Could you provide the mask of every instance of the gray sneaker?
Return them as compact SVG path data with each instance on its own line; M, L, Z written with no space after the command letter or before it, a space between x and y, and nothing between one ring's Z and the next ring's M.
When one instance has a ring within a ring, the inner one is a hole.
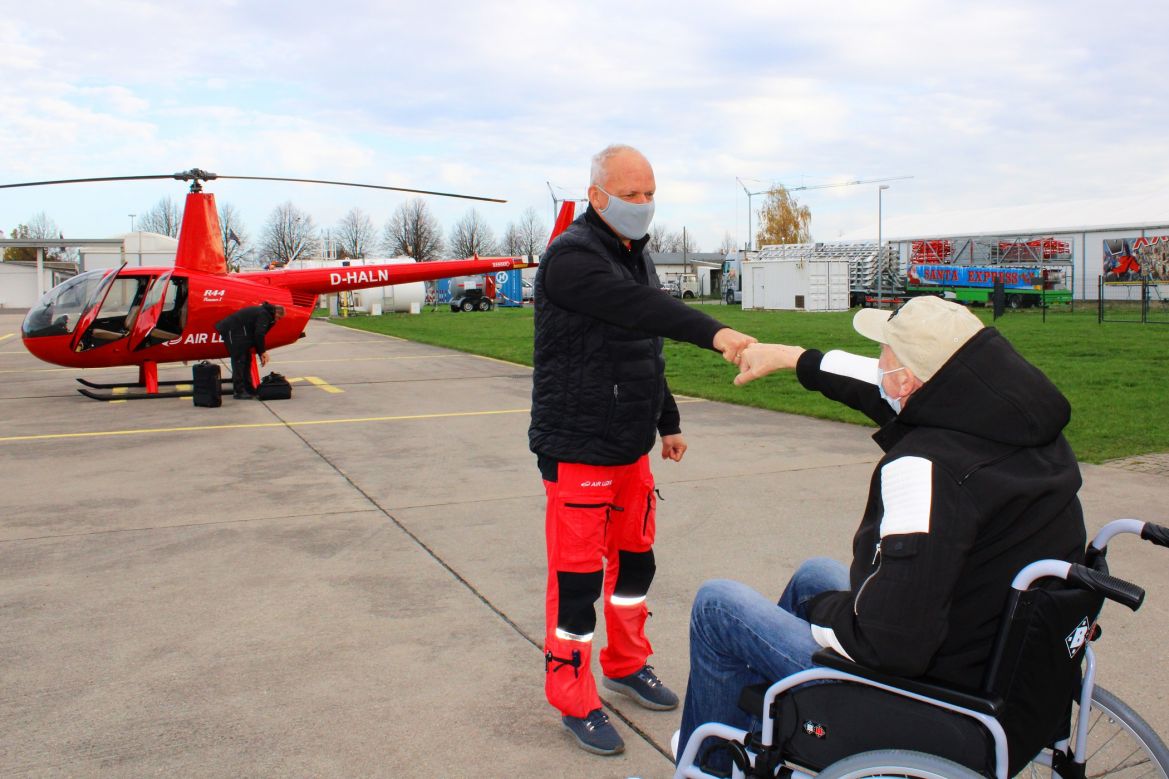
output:
M625 694L645 708L662 711L675 709L679 702L678 696L666 687L654 673L651 665L647 665L633 674L618 678L604 677L603 684L608 689Z
M623 752L625 747L623 740L610 722L608 716L601 708L590 711L584 718L562 715L562 724L576 739L580 747L589 752L600 755L614 755Z

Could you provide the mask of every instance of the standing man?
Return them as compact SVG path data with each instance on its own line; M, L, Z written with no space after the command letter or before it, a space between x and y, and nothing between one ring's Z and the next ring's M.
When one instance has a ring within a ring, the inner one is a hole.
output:
M267 366L269 359L265 345L265 335L284 314L284 308L264 301L261 305L243 308L217 322L215 328L222 338L231 358L233 393L234 399L252 399L256 397L257 388L251 385L251 349L255 350L263 366Z
M586 751L606 755L621 753L625 744L604 713L590 665L596 601L603 593L608 646L599 653L605 686L655 711L674 709L679 701L645 663L653 650L645 634L646 596L654 574L655 490L648 455L660 433L662 458L680 461L686 450L677 406L666 384L662 342L663 336L718 351L731 363L755 339L733 330L662 292L651 258L645 250L654 209L655 178L648 160L632 146L612 145L593 157L587 211L547 248L535 277L534 387L529 441L545 484L548 569L546 602L545 689L549 702L562 713L562 722Z

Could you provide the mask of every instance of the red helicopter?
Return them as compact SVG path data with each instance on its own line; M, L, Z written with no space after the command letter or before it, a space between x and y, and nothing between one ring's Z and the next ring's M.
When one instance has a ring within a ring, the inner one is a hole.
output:
M202 182L222 178L289 181L356 186L500 202L496 199L402 188L317 180L219 175L198 169L168 175L85 179L5 185L0 188L97 181L166 178L192 182L186 201L174 267L128 267L91 270L72 277L46 293L25 318L21 331L25 347L38 358L61 366L83 368L139 366L136 384L98 384L79 378L81 394L100 400L189 396L176 386L190 382L159 382L157 364L225 358L227 350L213 325L233 311L266 301L284 307L285 314L266 335L267 348L286 346L303 337L306 326L321 294L529 267L529 261L521 257L476 257L458 260L314 269L280 269L244 274L228 273L214 196L202 191ZM558 217L553 237L571 223L572 211L566 207ZM252 360L252 383L258 383L258 368ZM127 390L116 395L92 390Z

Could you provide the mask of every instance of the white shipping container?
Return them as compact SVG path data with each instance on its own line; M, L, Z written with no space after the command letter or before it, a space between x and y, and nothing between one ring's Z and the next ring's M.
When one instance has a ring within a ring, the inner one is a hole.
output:
M744 280L742 292L744 309L827 311L843 311L849 309L849 262L843 259L824 260L759 260L743 264Z

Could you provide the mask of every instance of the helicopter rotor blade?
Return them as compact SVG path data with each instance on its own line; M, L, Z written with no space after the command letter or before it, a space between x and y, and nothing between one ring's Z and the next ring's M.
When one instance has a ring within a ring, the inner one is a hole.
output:
M500 203L508 202L503 199L444 192L389 186L336 181L309 179L273 177L219 175L218 179L232 179L278 181L322 184L379 189L404 192Z
M8 188L27 187L47 185L81 183L116 181L145 180L156 179L171 179L175 177L174 173L163 175L147 175L87 178L32 182L28 182L11 184L0 184L0 188Z
M85 178L5 184L0 184L0 189L49 185L100 182L169 179L198 182L222 179L229 179L323 184L377 189L499 203L508 202L502 199L420 189L327 180L275 177L220 175L196 168L171 174Z

